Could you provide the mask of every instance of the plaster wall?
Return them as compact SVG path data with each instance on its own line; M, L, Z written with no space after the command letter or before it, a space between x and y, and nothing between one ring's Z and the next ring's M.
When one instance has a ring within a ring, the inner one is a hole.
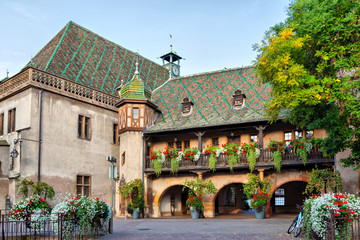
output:
M119 153L119 147L113 143L113 124L117 123L117 112L109 110L61 96L54 93L44 92L43 103L43 121L41 171L41 180L53 186L57 193L76 193L76 175L87 175L91 177L91 195L104 198L109 204L111 197L111 181L108 176L108 168L110 163L106 161L106 156L113 156L118 159ZM78 120L79 114L90 118L89 140L78 137ZM34 123L39 121L38 114L34 119Z
M351 193L355 194L359 194L359 171L355 171L352 167L345 167L347 168L342 167L342 162L341 164L340 160L347 157L351 154L351 150L347 148L347 150L338 153L335 157L336 162L335 166L338 171L340 172L342 180L343 188L343 192Z
M142 178L143 151L143 147L142 131L128 131L120 134L120 153L122 156L125 152L125 163L120 165L120 178L124 177L126 183L137 178Z
M106 202L110 203L111 195L111 182L108 176L108 168L109 164L106 160L107 156L119 157L119 147L113 144L113 124L118 122L117 112L55 94L44 90L42 106L42 138L40 171L41 175L41 181L48 183L54 188L57 198L66 193L76 194L76 175L87 175L91 177L91 195L105 198ZM7 137L8 142L12 145L12 139L21 137L22 141L16 146L21 155L16 159L13 172L9 171L9 177L18 174L22 177L27 177L36 181L38 177L40 104L41 89L30 88L0 103L0 111L10 109L16 107L16 128L18 132ZM90 118L90 141L78 137L78 115L83 115ZM10 179L9 184L9 191L12 201L16 201L15 192L15 179Z

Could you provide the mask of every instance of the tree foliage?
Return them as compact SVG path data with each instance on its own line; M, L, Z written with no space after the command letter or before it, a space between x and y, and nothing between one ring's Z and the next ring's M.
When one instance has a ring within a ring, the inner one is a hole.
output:
M45 199L50 198L48 199L52 199L55 195L55 191L54 190L51 186L46 183L42 182L33 182L32 180L25 178L18 178L16 187L18 191L19 196L23 198L23 199L27 198L30 193L30 196L39 196Z
M360 100L358 102L360 50L360 2L356 0L293 0L288 7L288 18L282 23L276 25L267 32L261 44L254 47L259 53L255 63L257 73L264 83L272 85L272 97L267 109L270 120L275 121L279 118L286 118L289 122L308 129L325 129L329 135L324 144L327 153L331 155L350 147L353 154L342 162L347 166L360 167L360 112Z

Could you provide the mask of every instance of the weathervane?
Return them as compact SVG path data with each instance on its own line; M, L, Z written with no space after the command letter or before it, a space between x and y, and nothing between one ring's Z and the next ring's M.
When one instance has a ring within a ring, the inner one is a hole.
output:
M169 34L170 38L170 49L172 52L172 36L173 35Z
M9 75L9 72L7 68L6 75L7 73L7 79Z

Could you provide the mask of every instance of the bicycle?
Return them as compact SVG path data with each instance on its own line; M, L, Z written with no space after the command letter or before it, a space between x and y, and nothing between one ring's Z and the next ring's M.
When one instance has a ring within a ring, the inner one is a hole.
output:
M301 210L300 212L293 221L290 226L287 232L289 234L291 234L295 229L294 236L294 237L298 237L300 234L302 230L303 224L303 208L299 205L295 205Z

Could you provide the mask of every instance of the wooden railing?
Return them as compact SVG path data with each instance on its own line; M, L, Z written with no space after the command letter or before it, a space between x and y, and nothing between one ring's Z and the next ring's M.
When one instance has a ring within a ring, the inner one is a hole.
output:
M179 163L179 171L187 171L199 169L209 169L209 154L201 154L199 161L194 161L190 159L183 159ZM257 160L255 167L261 168L266 167L273 167L274 163L273 157L273 153L266 149L262 149L260 156ZM313 150L312 152L308 153L307 158L307 164L324 163L334 163L334 158L328 157L324 157L320 151ZM304 165L300 157L293 153L293 151L288 151L282 154L282 166L289 165ZM216 165L216 169L229 169L227 162L226 155L222 153L217 159ZM241 153L238 163L234 165L234 169L248 168L247 156ZM152 160L148 157L146 157L145 172L151 173L154 171L153 166ZM164 163L162 171L170 171L171 167L171 163L170 159L166 159Z
M119 98L102 92L73 82L45 72L43 71L32 68L28 68L16 75L0 83L0 99L9 95L13 94L18 91L25 87L30 86L36 86L42 88L71 97L74 97L78 99L82 99L89 102L106 106L111 107L115 107L115 105L119 100Z

